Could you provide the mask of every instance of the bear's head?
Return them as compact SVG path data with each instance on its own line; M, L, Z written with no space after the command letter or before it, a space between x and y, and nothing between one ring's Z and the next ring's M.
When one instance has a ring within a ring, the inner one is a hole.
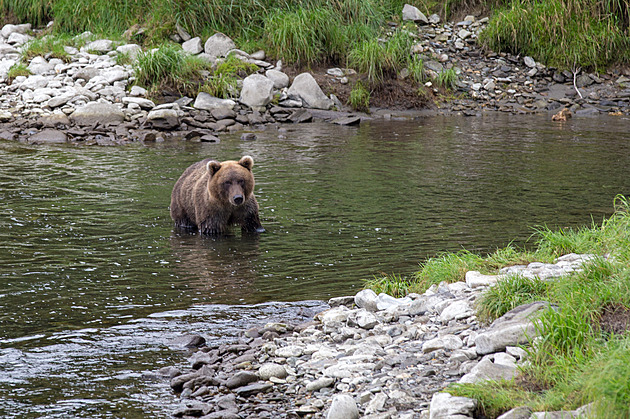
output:
M252 169L254 163L252 157L248 156L244 156L238 161L228 161L220 162L212 160L208 162L206 166L211 178L208 185L211 196L218 198L222 202L228 202L234 206L239 206L244 204L253 193L255 184Z

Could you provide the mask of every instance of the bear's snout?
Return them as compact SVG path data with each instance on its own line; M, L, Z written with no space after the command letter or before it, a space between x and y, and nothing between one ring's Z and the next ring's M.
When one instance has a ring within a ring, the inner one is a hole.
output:
M244 201L244 199L243 195L238 194L233 196L233 201L235 205L241 205Z

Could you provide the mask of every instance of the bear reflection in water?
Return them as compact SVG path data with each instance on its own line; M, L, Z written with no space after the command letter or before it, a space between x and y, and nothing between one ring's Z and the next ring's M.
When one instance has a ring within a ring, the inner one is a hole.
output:
M233 304L242 302L256 303L256 292L254 286L257 277L256 268L259 255L259 241L257 235L212 237L200 237L196 234L188 234L184 232L174 232L171 236L170 241L172 252L175 259L174 267L177 277L186 283L188 287L197 290L205 298L215 299L222 303Z
M240 225L243 232L250 233L260 233L264 231L259 218L259 208L254 193L255 183L252 168L254 163L252 157L244 156L238 161L229 161L219 162L215 160L208 159L195 163L186 169L174 186L171 197L170 214L175 223L176 227L192 230L197 230L205 235L222 235L226 234L230 225Z

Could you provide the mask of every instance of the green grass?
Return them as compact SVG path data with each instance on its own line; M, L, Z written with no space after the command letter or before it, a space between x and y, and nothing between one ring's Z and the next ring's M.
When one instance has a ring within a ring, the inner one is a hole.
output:
M630 39L627 32L627 26L630 9L628 1L560 0L549 0L541 2L530 0L517 0L497 12L485 31L480 35L480 41L489 48L498 52L508 52L518 55L529 55L547 65L571 70L577 68L602 69L616 62L630 62Z
M365 282L365 287L374 290L377 294L384 293L397 298L403 297L409 293L410 287L414 279L394 274L387 275L386 273L381 276L376 276L372 279Z
M414 80L418 83L423 83L426 79L426 75L424 69L424 64L423 60L415 56L414 55L409 62L407 67L412 78Z
M218 62L215 69L200 88L199 90L210 94L216 97L225 98L234 98L239 95L239 91L237 87L238 78L243 78L257 70L257 66L241 60L234 55L229 55L226 59Z
M13 80L17 77L22 76L26 76L26 77L32 74L31 72L23 62L19 62L15 64L14 64L9 70L7 74L8 84L11 84Z
M445 69L439 73L435 81L437 86L448 90L453 90L456 86L458 79L457 74L455 70L451 68L452 69Z
M139 53L136 61L133 65L136 73L136 83L150 90L154 90L158 88L167 86L175 88L181 92L191 89L194 83L201 79L201 71L209 69L211 65L198 57L185 54L179 45L171 44L165 44L156 49Z
M358 81L354 86L349 96L348 103L354 110L365 112L369 112L370 97L371 95L369 90L362 82Z
M510 275L498 281L496 285L490 288L476 301L477 311L477 316L481 322L488 323L500 317L509 311L523 304L546 299L549 287L549 283L536 278L527 278L520 275Z
M22 49L22 58L27 61L37 56L45 56L48 58L57 58L70 63L71 58L64 48L66 46L72 46L76 43L72 37L67 35L61 36L46 35L46 36L40 38L36 38L28 42Z
M601 223L577 229L565 229L554 232L545 227L536 228L534 234L536 250L522 253L511 245L483 258L465 251L443 254L424 263L413 281L404 280L404 286L412 293L421 283L420 290L440 280L462 280L465 271L472 269L495 273L499 266L535 260L548 261L565 252L587 252L610 257L596 257L584 265L582 271L544 281L516 276L509 276L484 292L477 302L478 318L489 321L500 316L515 306L537 300L548 301L552 305L542 312L536 325L538 336L536 345L527 347L529 364L522 367L518 379L506 382L486 382L478 384L456 384L446 388L451 394L475 398L479 401L480 413L492 419L516 406L528 406L534 411L571 410L594 401L594 417L611 418L630 417L630 333L622 331L615 334L601 323L603 315L615 309L617 313L630 311L630 203L624 196L617 196L615 200L615 213ZM404 289L388 282L399 278L391 275L384 285L390 289Z

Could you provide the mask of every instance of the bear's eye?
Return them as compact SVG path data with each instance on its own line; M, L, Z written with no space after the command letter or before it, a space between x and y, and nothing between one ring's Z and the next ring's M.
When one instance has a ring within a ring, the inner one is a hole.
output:
M244 182L245 184L244 180L240 179L237 181L237 182L239 186L244 186Z

